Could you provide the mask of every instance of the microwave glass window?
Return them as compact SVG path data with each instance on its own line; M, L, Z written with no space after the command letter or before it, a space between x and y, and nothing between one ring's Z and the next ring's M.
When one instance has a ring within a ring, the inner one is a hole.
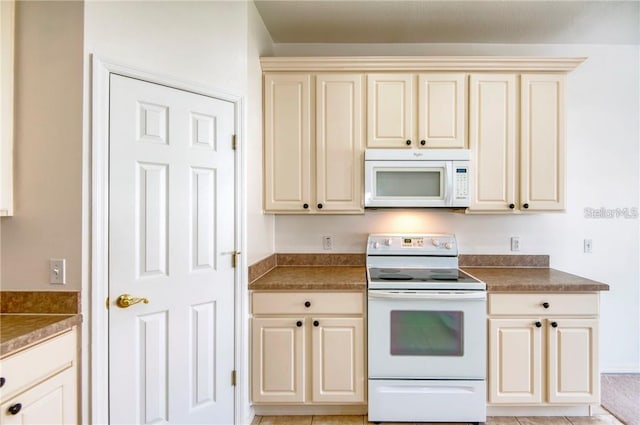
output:
M390 314L390 347L391 355L398 356L463 356L463 311L424 311L392 310Z
M405 171L377 170L376 175L376 191L377 197L408 197L431 198L442 199L444 195L442 185L442 170L438 169L437 170Z

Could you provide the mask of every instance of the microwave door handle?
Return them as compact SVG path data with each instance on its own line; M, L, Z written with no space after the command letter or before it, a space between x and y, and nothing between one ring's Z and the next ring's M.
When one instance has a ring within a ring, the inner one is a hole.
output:
M395 291L370 291L368 291L368 298L370 298L404 300L414 300L418 299L423 300L477 300L486 299L486 291L453 291L445 292L441 291L433 292L429 291L421 292Z
M445 206L452 206L452 194L454 181L453 174L452 165L451 161L447 161L445 165L445 174L444 178L445 182Z

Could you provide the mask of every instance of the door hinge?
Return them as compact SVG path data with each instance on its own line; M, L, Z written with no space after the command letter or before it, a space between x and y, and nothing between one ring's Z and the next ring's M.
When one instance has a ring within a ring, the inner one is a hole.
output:
M231 375L231 384L232 386L236 386L236 370L232 370Z
M235 268L236 268L238 259L238 256L242 253L238 251L234 251L232 254L232 267Z
M105 302L105 306L107 310L109 309L110 301L109 297L107 297Z
M234 134L232 137L232 149L235 150L236 150L237 146L237 136Z

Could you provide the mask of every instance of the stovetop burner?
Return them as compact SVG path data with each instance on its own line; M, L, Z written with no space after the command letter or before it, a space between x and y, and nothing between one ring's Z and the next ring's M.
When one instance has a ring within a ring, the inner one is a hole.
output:
M427 268L421 269L417 268L407 269L370 268L369 268L369 277L371 281L410 281L423 282L444 281L467 282L472 282L476 280L464 272L457 269L431 269Z

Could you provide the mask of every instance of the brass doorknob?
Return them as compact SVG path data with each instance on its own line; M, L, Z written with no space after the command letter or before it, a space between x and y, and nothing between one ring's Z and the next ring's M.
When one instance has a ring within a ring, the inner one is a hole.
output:
M145 304L149 304L149 300L146 298L135 298L133 297L129 294L122 294L117 298L116 303L120 308L126 308L130 307L130 306L141 302Z

